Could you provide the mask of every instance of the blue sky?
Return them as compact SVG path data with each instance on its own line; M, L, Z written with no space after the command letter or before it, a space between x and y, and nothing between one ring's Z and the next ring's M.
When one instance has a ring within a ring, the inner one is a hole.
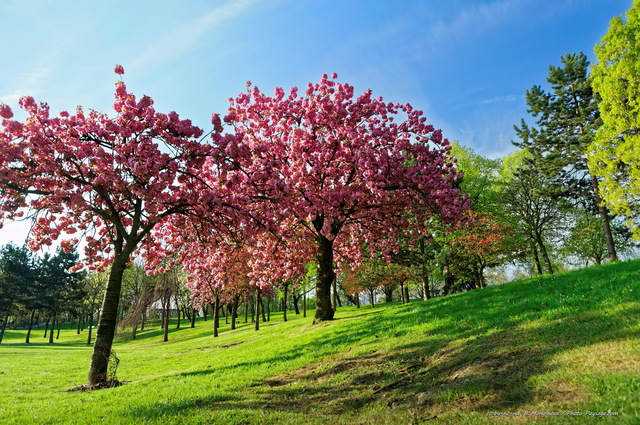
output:
M1 0L0 21L5 41L1 43L0 100L16 109L19 96L28 95L49 103L53 111L72 110L78 105L109 112L112 105L115 63L122 64L126 72L124 79L131 91L153 97L160 111L174 110L206 130L210 127L209 116L214 112L224 113L230 98L243 91L248 79L268 94L277 86L287 88L317 81L323 73L337 72L341 81L353 84L358 92L368 89L388 101L409 103L425 112L426 118L452 140L457 140L483 156L500 157L514 150L511 141L515 136L513 128L526 114L525 91L535 84L544 84L549 65L557 65L562 54L583 51L593 59L593 47L607 30L609 21L631 7L631 0L193 0L129 0L95 1ZM9 227L0 231L0 244L15 237L16 232Z

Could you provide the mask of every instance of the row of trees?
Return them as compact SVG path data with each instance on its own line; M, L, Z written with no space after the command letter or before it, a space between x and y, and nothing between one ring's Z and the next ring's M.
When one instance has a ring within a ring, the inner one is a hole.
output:
M11 243L0 248L0 342L2 341L10 316L14 321L21 317L26 318L28 329L25 343L29 343L33 324L42 321L46 322L45 329L50 323L49 342L53 344L55 327L60 325L62 319L67 317L80 318L86 316L90 307L86 302L90 289L86 282L85 273L68 271L78 262L78 255L74 253L66 253L59 249L54 255L46 254L42 257L36 257L25 247L17 247Z
M597 208L610 260L617 258L614 231L599 196L612 205L611 185L624 188L625 201L615 213L627 215L633 228L637 209L637 161L617 146L636 147L636 84L639 78L632 65L635 52L636 1L626 20L615 21L600 47L596 89L612 84L612 96L600 89L602 115L584 72L587 65L582 55L565 56L562 67L550 71L551 94L535 87L527 94L531 112L538 120L532 127L523 122L517 129L523 151L499 164L500 189L494 191L496 175L482 167L474 180L472 162L456 167L451 145L412 106L385 102L368 91L356 97L353 87L325 76L301 95L295 87L287 95L280 87L269 97L248 82L247 91L232 100L226 116L212 115L212 130L205 138L202 130L173 112L166 114L156 111L150 97L135 98L122 81L116 82L114 117L84 108L51 116L49 106L26 96L19 101L28 116L24 121L15 120L8 105L0 105L0 208L3 220L22 219L32 222L30 248L37 249L58 240L67 253L82 240L85 255L75 268L109 269L88 380L91 387L107 381L107 367L118 318L123 276L132 259L141 255L150 271L170 272L174 264L183 263L195 306L233 302L235 290L249 286L259 308L261 296L270 294L274 288L304 279L308 263L315 262L315 321L330 320L334 314L331 297L337 269L369 276L378 275L374 262L381 259L410 267L419 278L425 298L430 295L429 279L437 270L442 276L444 292L484 285L484 268L527 253L537 272L556 270L548 245L554 233L568 235L574 230L561 229L558 212L570 205L586 228L592 228L593 211ZM613 181L601 171L615 169ZM472 211L465 190L476 200ZM123 67L116 66L115 74L124 75ZM488 168L499 165L483 159Z

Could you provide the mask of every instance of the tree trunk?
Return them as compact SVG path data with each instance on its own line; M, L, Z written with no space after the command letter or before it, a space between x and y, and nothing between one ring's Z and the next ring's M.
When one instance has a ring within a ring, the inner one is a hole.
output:
M35 309L33 309L31 314L29 322L28 330L26 336L25 343L29 344L30 342L30 336L32 329L35 313ZM0 339L1 341L1 337Z
M385 295L385 303L388 303L393 302L393 292L395 289L395 285L390 285L392 286L385 286L383 287L383 291Z
M305 292L303 294L303 317L307 318L307 304L306 289Z
M404 287L404 282L401 282L400 284L401 302L403 304L405 304L406 303Z
M244 303L244 311L245 315L244 322L246 325L248 322L248 301Z
M163 329L163 342L167 342L168 340L169 319L170 303L170 295L169 295L164 298L162 302L163 308L163 319L162 323Z
M204 320L206 323L207 319L207 315L208 305L206 304L202 306Z
M123 275L126 265L129 261L129 254L118 253L113 260L98 322L98 327L95 340L88 377L88 385L93 386L107 381L108 364L117 323L118 306L120 297Z
M548 252L540 234L536 234L535 237L541 254L546 267L549 274L553 274L554 272L548 253Z
M404 285L405 299L406 303L409 303L410 301L409 292L409 288L408 284L406 284Z
M59 339L61 328L61 322L59 319L58 324L56 338L56 340Z
M48 333L49 329L50 317L48 317L45 326L45 330L43 338L47 338ZM5 322L6 324L6 321Z
M300 297L299 293L296 297L296 292L292 293L294 309L296 315L298 315L300 314L299 305L298 307Z
M355 295L356 305L357 308L359 309L361 307L360 304L360 294L358 291Z
M605 207L599 194L598 181L596 176L592 173L590 173L590 178L594 199L598 206L598 210L605 236L607 249L610 263L618 260L615 244L610 225L610 220L607 208Z
M257 331L259 330L260 314L261 298L260 294L260 290L259 287L256 293L255 314L255 330Z
M265 310L264 303L262 299L263 298L259 296L260 305L260 309L259 309L261 313L262 317L262 319L263 323L267 321L265 314Z
M369 289L370 300L370 304L372 308L375 308L375 304L374 289Z
M192 309L191 314L191 321L190 326L191 328L195 328L195 327L196 309Z
M78 336L81 332L81 320L79 316L77 319L77 334Z
M425 267L423 267L422 272L421 280L423 293L423 300L428 300L431 298L430 289L429 274Z
M267 321L270 321L271 307L271 298L268 298L267 301Z
M322 321L333 319L335 313L331 303L331 287L335 279L335 273L333 267L333 242L321 234L317 234L318 249L316 257L318 266L316 288L316 305L314 323L318 323Z
M284 286L283 299L282 305L283 309L283 321L286 322L287 322L287 286L289 286L285 284Z
M56 315L54 314L52 319L51 322L51 328L49 332L49 344L53 344L54 342L54 335L56 320Z
M90 345L91 343L92 338L93 322L93 315L92 313L89 317L89 323L88 332L87 345Z
M179 306L178 300L178 296L176 295L174 298L174 300L176 304L177 318L177 322L176 329L180 329L181 321L181 312Z
M535 243L531 243L532 253L532 257L536 271L537 275L541 275L543 274L541 264L538 253Z
M219 317L219 313L220 301L219 296L216 296L215 299L213 309L213 333L214 337L218 337Z
M9 315L8 311L5 314L3 322L2 320L2 325L0 329L0 343L2 342L5 332L8 319Z
M332 284L332 307L334 311L337 311L338 306L338 302L337 285L335 277L334 278Z
M233 300L232 312L231 317L231 330L237 329L236 328L237 312L239 300L239 297L235 296Z

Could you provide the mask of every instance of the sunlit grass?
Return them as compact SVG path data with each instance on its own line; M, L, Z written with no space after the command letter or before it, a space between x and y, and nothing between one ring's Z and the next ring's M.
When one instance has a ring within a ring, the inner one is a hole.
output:
M512 283L423 302L381 304L375 308L339 308L336 321L313 326L310 318L290 314L286 324L277 313L256 332L250 322L231 332L223 322L219 339L212 336L211 321L198 321L195 329L172 327L168 342L164 342L157 325L138 334L138 340L131 342L128 331L122 332L114 347L120 361L117 378L126 382L122 387L90 392L65 392L85 381L92 349L86 346L86 330L80 335L69 329L62 330L60 339L50 347L39 329L33 332L31 344L24 344L24 331L8 331L0 348L0 423L32 424L49 423L133 423L192 424L213 423L343 424L419 423L432 419L451 424L513 423L526 421L522 412L615 412L616 417L548 416L544 423L636 423L640 413L640 260Z

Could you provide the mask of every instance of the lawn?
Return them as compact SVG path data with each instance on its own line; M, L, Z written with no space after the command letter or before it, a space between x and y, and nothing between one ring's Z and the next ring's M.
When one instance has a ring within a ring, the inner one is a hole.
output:
M24 331L8 331L0 349L0 424L82 423L219 424L415 424L432 421L448 424L537 423L600 423L639 424L640 418L640 261L630 261L502 285L431 300L381 304L374 308L339 307L334 321L312 326L311 319L291 314L285 324L277 313L257 331L248 323L231 332L223 322L219 339L212 336L212 321L198 321L195 328L172 329L166 343L157 327L141 332L133 342L126 331L119 336L114 347L120 362L116 377L126 383L119 387L88 392L67 392L85 381L92 349L86 346L86 330L80 336L72 329L63 330L58 341L50 346L37 329L30 344L24 344Z

